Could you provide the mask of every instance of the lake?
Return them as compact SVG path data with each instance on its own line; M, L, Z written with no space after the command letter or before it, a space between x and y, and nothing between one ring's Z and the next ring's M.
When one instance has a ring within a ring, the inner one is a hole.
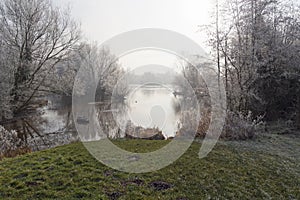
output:
M157 128L162 131L165 137L174 137L178 128L179 121L180 115L180 103L178 98L174 96L172 86L168 85L144 84L146 85L131 85L130 92L125 101L126 106L123 106L124 110L121 112L117 112L116 119L119 125L129 120L136 126L140 126L144 128Z
M144 85L130 85L130 91L124 101L119 101L116 103L109 102L110 105L105 104L96 105L100 125L105 133L111 137L117 137L119 128L124 131L129 120L134 126L139 126L145 128L157 128L162 131L163 135L166 137L174 137L177 131L179 125L180 111L180 99L173 94L174 91L171 85L146 84ZM73 125L67 120L71 120L70 113L71 113L70 98L52 97L48 99L49 105L43 108L43 113L41 117L45 120L45 123L41 123L39 127L40 131L46 133L65 130L67 124ZM81 119L77 117L75 120L83 122L88 117L84 117ZM89 140L98 139L98 137L88 136ZM86 128L89 129L90 125L87 120ZM91 105L82 105L83 108L87 106L92 107ZM119 136L123 137L124 133Z

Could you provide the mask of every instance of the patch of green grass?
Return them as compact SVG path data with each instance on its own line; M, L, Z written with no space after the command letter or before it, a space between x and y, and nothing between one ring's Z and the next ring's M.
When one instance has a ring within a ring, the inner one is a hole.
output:
M127 151L129 151L135 153L146 153L155 151L163 147L172 141L170 140L159 141L155 140L147 140L133 139L129 140L125 139L117 139L115 140L111 140L112 143L121 148ZM126 141L127 142L122 142L122 141Z
M195 141L185 154L171 165L161 170L144 174L130 174L110 169L93 158L80 142L44 151L29 154L15 158L6 159L0 162L0 199L272 199L300 199L300 193L299 158L291 157L264 152L245 147L240 150L241 146L225 142L219 143L205 159L198 159L198 152L201 144ZM135 152L149 152L166 145L169 141L123 140L112 141L122 148ZM169 187L155 188L155 184L166 183ZM292 142L297 143L295 151L299 151L299 137ZM288 137L281 138L287 142L292 139ZM253 143L260 145L264 142L260 140Z

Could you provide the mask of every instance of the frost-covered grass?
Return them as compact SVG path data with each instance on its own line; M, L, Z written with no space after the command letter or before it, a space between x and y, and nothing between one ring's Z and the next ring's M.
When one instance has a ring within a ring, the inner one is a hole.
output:
M187 152L178 160L166 168L155 172L144 174L129 174L113 170L96 161L87 151L80 142L40 152L36 152L15 158L4 159L0 164L0 199L125 199L272 199L300 199L300 189L299 155L300 137L282 136L272 135L267 137L259 137L254 141L232 142L227 141L219 142L209 156L201 160L197 158L200 142L194 142ZM125 149L137 152L151 151L165 145L169 141L122 140L118 140L113 142ZM283 153L279 153L285 149L288 149Z

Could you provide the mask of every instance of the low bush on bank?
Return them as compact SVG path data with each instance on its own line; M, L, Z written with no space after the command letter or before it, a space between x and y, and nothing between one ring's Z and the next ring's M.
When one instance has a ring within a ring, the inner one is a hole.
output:
M264 123L261 116L254 118L250 111L247 116L240 113L239 113L228 111L227 114L223 131L221 137L222 138L232 140L242 140L251 139L255 137L257 133L261 131L264 127Z
M262 116L257 117L253 117L250 111L247 116L240 113L229 111L228 110L226 117L225 122L221 136L222 139L235 140L243 140L250 139L254 138L256 134L264 130L265 123L262 120ZM211 121L211 116L210 112L205 112L202 116L200 120L198 129L197 136L201 138L205 137L207 131L210 125Z
M0 125L0 159L2 159L4 157L14 157L18 155L24 154L32 151L29 148L26 143L19 138L17 132L13 130L11 131L6 130L3 126Z

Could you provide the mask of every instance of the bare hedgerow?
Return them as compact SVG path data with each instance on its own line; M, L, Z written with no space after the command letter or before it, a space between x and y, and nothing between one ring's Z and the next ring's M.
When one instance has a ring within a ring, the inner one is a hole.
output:
M221 136L222 139L233 140L242 140L251 139L255 137L259 132L264 131L264 128L265 124L262 120L263 116L254 117L250 111L247 115L243 115L242 113L233 112L231 111L227 111L227 115L225 121L225 122ZM211 124L211 112L208 110L202 113L200 119L196 137L203 138L205 137L208 129ZM190 121L196 121L196 119L190 117Z
M199 121L199 117L196 110L190 110L192 109L183 111L182 112L180 119L180 123L178 125L178 132L177 130L176 136L180 136L178 137L189 139L194 138L195 134L194 136L195 132L197 135L197 129Z
M23 154L29 152L30 152L30 150L27 146L26 143L19 138L17 132L13 130L11 131L6 130L3 126L0 125L0 159L4 157L13 157L17 155Z
M227 111L227 115L225 124L221 137L225 139L236 140L243 140L250 139L254 138L261 127L265 125L263 121L262 122L263 116L259 116L255 118L253 117L251 112L250 111L247 115L243 115L242 113L233 112L231 111Z
M199 122L198 131L197 129L197 134L196 136L200 138L204 138L209 127L211 122L211 111L209 109L205 109L201 114L201 117Z

